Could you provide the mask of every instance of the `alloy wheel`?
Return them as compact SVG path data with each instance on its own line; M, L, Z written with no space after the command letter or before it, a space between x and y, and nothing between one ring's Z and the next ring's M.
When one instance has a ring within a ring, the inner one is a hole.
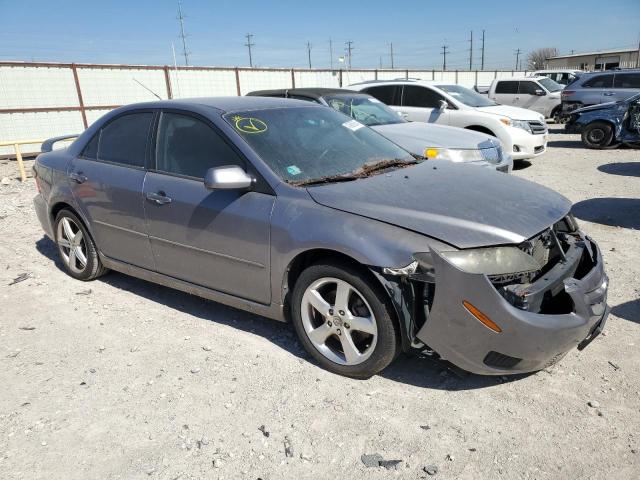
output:
M317 350L328 359L340 365L357 365L367 360L375 350L378 334L376 320L372 310L362 294L354 287L346 281L330 277L325 277L317 280L307 287L302 299L301 312L302 322L306 335Z
M59 220L57 228L57 241L61 254L63 260L66 266L73 272L79 274L83 272L87 266L87 245L82 230L76 222L68 217L64 216Z

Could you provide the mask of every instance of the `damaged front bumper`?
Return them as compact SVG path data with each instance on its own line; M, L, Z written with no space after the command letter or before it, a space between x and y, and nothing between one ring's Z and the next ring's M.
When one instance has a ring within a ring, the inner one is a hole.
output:
M403 290L395 288L396 296L403 295L404 305L401 314L411 343L415 346L421 342L443 359L463 369L477 374L496 375L537 371L555 363L574 347L583 348L601 332L609 312L606 302L608 281L598 246L587 237L582 237L569 245L564 258L533 283L506 291L498 289L486 275L465 273L436 253L432 253L433 273L421 279L414 276L404 282ZM464 303L471 304L500 327L500 333L489 328L470 312ZM424 283L426 289L419 293L419 283Z

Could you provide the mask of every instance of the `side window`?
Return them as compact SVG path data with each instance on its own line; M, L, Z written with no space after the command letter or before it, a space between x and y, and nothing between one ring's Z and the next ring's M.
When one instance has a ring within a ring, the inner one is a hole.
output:
M402 102L403 106L433 108L439 108L439 100L444 100L444 97L435 91L425 87L413 85L405 85L403 91L403 98Z
M519 82L519 92L520 94L531 95L535 95L535 91L538 90L543 90L543 88L534 82L528 81L523 81Z
M145 163L145 154L149 131L153 114L150 112L138 113L126 114L117 118L106 125L101 131L98 152L98 159L138 167L144 167Z
M614 88L627 88L640 89L640 73L616 73L614 80Z
M156 153L156 169L159 171L199 178L203 178L208 168L227 165L239 165L245 167L244 163L231 147L225 142L221 136L208 125L202 121L190 116L173 113L162 113L159 124Z
M97 131L91 139L86 145L81 154L83 158L96 160L97 158L99 138L100 138L100 131Z
M498 94L516 94L518 91L518 81L499 81L496 86L495 93Z
M400 105L399 100L398 90L398 86L394 85L387 85L381 86L370 87L362 91L370 95L371 95L387 105Z
M613 75L598 75L586 81L583 85L583 87L588 88L611 88L613 84Z

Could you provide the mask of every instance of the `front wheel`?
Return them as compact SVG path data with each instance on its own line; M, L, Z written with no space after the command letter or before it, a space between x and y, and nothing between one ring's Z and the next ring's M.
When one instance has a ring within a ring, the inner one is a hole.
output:
M602 149L608 146L611 142L613 138L613 130L611 124L596 121L591 123L584 127L581 137L582 137L582 141L587 148L596 149Z
M317 264L309 267L302 272L295 285L292 297L292 320L299 338L305 348L324 368L335 373L355 378L367 378L379 372L392 362L399 351L399 336L394 320L393 310L386 298L386 293L367 276L357 269L326 264Z

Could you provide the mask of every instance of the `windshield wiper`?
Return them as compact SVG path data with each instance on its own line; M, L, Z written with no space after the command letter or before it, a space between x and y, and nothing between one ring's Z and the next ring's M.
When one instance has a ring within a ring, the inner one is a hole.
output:
M361 167L354 171L353 174L361 177L370 175L371 173L389 168L396 167L403 167L416 164L419 162L414 156L414 160L392 159L383 160L372 163L365 164Z
M287 181L290 185L297 186L308 186L329 183L341 182L357 180L358 176L349 173L347 174L340 174L317 178L304 180L299 180Z

